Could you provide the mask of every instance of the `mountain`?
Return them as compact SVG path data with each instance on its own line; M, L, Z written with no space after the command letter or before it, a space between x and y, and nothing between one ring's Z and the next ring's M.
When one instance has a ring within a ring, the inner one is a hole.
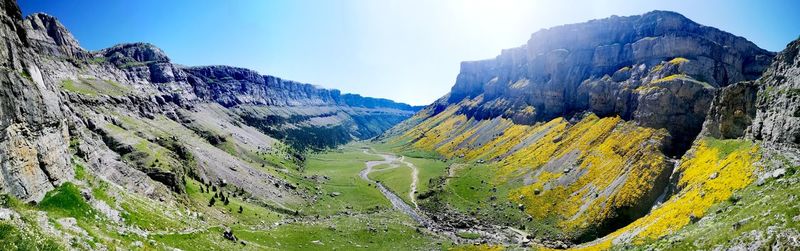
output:
M779 55L760 48L743 38L696 23L677 13L665 11L653 11L642 15L608 18L554 27L535 32L524 46L504 50L497 58L463 63L451 92L386 133L380 140L409 155L439 156L444 161L474 165L467 174L450 174L438 188L420 196L420 206L433 215L457 215L441 219L456 224L464 219L485 224L511 225L521 229L534 229L532 237L545 246L561 248L588 242L576 247L601 249L661 238L699 220L714 206L725 201L735 193L772 174L773 170L797 165L794 96L796 42ZM479 200L466 206L456 198L470 193L459 193L458 185L469 185ZM480 186L492 186L491 193L478 192ZM787 161L773 165L769 160L776 158Z
M241 187L251 187L254 194L276 200L282 193L256 185L266 179L276 183L286 183L270 174L256 170L248 162L277 167L302 166L304 150L335 147L353 140L371 138L410 116L420 108L383 99L370 98L259 74L251 70L226 66L185 67L173 63L163 51L151 44L141 43L123 44L97 51L86 51L61 23L52 16L40 13L23 18L14 1L4 1L3 6L3 70L0 118L0 158L3 167L2 190L26 201L39 201L49 191L73 178L75 157L87 168L123 187L154 196L166 196L167 190L183 192L182 177L188 175L207 181L225 180Z
M616 116L654 128L665 128L672 134L676 149L669 149L673 156L685 151L701 127L714 89L740 81L757 79L775 54L759 48L747 40L713 28L700 25L674 12L656 11L639 16L616 17L551 28L534 33L528 43L520 47L505 50L495 59L461 63L461 70L450 93L436 104L433 113L468 99L474 103L463 107L461 113L477 119L487 119L499 117L510 119L515 123L528 125L586 111L605 117Z

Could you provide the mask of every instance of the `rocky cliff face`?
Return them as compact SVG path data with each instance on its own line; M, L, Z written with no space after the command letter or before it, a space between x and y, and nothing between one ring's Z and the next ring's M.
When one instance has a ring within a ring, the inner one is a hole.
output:
M758 80L742 82L720 89L715 98L707 120L704 127L704 135L725 139L740 138L745 137L762 141L767 144L777 146L797 146L800 142L800 118L800 107L797 102L800 86L798 79L800 64L800 39L789 43L786 49L777 55L771 65Z
M66 28L54 17L41 13L37 13L28 17L23 21L23 25L26 32L27 39L32 47L38 51L46 53L52 56L65 58L84 58L89 55L80 47L78 42Z
M756 113L750 133L756 139L779 144L788 144L796 146L800 144L800 40L795 40L782 52L776 57L774 62L758 82L759 90L758 99L755 105Z
M296 106L313 106L334 105L369 108L388 108L409 111L417 111L414 107L384 99L370 98L352 94L342 94L337 90L322 89L309 84L300 83L271 76L263 76L254 71L248 69L225 66L204 66L184 68L191 76L190 81L201 98L219 103L224 106L249 105Z
M252 70L225 66L203 66L182 69L188 74L188 81L199 99L209 102L215 102L231 109L241 115L245 123L261 129L274 137L285 140L299 149L310 148L323 148L349 142L352 138L365 139L376 136L408 117L419 108L383 99L370 98L352 94L342 94L337 90L322 89L309 84L300 83L271 76L263 76Z
M556 27L534 33L526 45L504 51L495 59L462 63L461 71L446 103L455 104L465 99L478 100L477 104L464 108L463 114L481 119L503 116L522 124L531 124L588 110L601 116L618 116L651 127L668 129L678 146L670 154L677 154L686 149L700 130L711 100L713 89L759 77L774 55L746 40L714 28L700 25L674 12L655 11L639 16L615 17Z
M261 75L249 70L224 66L188 68L174 64L164 52L153 45L144 43L123 44L93 52L84 50L64 26L51 16L39 13L23 18L15 1L2 1L0 88L0 192L12 194L25 201L38 201L50 190L64 182L73 180L75 165L83 166L94 175L141 195L168 201L176 198L170 191L183 193L186 176L219 186L223 181L228 185L247 189L250 194L281 210L287 210L286 203L296 203L306 195L293 189L275 174L255 167L302 167L302 155L296 153L308 147L326 148L355 139L372 137L411 115L417 108L383 99L368 98ZM288 146L275 138L282 139L293 147ZM268 181L270 186L258 185Z
M10 1L3 1L0 5L2 24L0 28L2 35L0 39L0 89L0 164L2 171L0 186L2 193L10 193L27 200L41 199L46 191L72 178L72 171L67 150L69 140L68 125L68 114L56 89L46 83L42 75L41 65L30 46L38 46L39 42L35 37L41 33L25 30L29 23L24 23L17 5ZM68 47L69 37L61 40ZM52 35L58 36L57 29Z

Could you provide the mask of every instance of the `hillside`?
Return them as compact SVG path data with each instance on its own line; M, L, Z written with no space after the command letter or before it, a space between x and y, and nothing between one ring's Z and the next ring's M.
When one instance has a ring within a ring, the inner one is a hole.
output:
M372 138L420 109L385 99L370 98L260 74L251 70L226 66L187 67L173 63L165 53L154 45L145 43L122 44L98 51L86 51L55 17L40 13L23 17L15 1L1 1L0 5L2 42L0 46L0 154L2 205L0 212L0 249L124 249L142 247L163 249L189 244L180 240L182 235L209 235L210 247L222 248L241 247L246 244L223 239L225 229L255 229L281 222L292 222L305 216L299 213L328 193L320 190L318 176L309 177L305 169L318 167L319 163L306 159L312 152L336 148L351 141ZM411 234L405 227L386 235ZM386 223L396 227L402 220L387 219ZM292 225L316 230L319 226ZM155 241L153 236L176 239ZM254 249L264 248L256 243Z
M773 177L779 178L797 166L797 135L792 126L796 121L792 90L796 67L796 41L772 61L775 54L759 48L749 41L711 27L702 26L674 12L654 11L639 16L615 17L555 27L534 33L526 45L504 51L495 59L462 63L460 72L450 93L389 131L381 140L394 151L410 155L430 156L450 163L450 173L438 189L422 195L420 205L432 215L453 214L459 216L445 221L467 218L480 224L500 224L530 230L534 242L553 248L577 247L599 249L651 242L672 234L704 218L713 208L732 200L737 192ZM716 245L731 245L737 235L754 235L740 230L737 224L735 233ZM777 247L797 245L787 235L775 240ZM762 245L750 239L738 245ZM695 248L716 247L703 245L686 243Z

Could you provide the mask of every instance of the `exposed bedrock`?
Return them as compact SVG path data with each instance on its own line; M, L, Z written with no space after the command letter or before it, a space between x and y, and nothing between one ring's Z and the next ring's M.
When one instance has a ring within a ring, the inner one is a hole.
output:
M461 63L461 70L447 100L448 104L455 104L466 98L476 100L474 104L463 108L462 113L482 120L502 116L521 124L530 124L589 110L601 116L620 116L649 127L667 129L676 143L674 149L667 149L668 154L679 155L688 148L694 138L700 131L715 89L738 82L758 78L771 61L775 53L761 49L745 39L714 28L700 25L677 13L662 11L654 11L640 16L614 17L575 24L559 26L534 33L528 43L520 47L505 50L495 59Z

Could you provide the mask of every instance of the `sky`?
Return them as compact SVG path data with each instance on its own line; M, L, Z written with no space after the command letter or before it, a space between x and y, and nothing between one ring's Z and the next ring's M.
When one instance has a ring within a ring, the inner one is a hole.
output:
M746 38L763 48L773 51L782 50L786 44L800 35L800 1L792 0L731 1L715 0L626 1L618 0L605 1L469 0L292 0L276 1L254 0L217 1L205 0L110 0L106 1L86 0L18 0L24 14L43 12L56 16L74 35L85 49L96 50L127 42L150 42L164 50L175 63L191 66L202 65L229 65L249 68L264 74L368 96L386 98L415 105L426 105L449 92L459 71L460 62L493 58L503 49L524 45L534 31L562 24L575 23L616 15L624 16L640 14L653 10L669 10L678 12L701 24L718 28Z

